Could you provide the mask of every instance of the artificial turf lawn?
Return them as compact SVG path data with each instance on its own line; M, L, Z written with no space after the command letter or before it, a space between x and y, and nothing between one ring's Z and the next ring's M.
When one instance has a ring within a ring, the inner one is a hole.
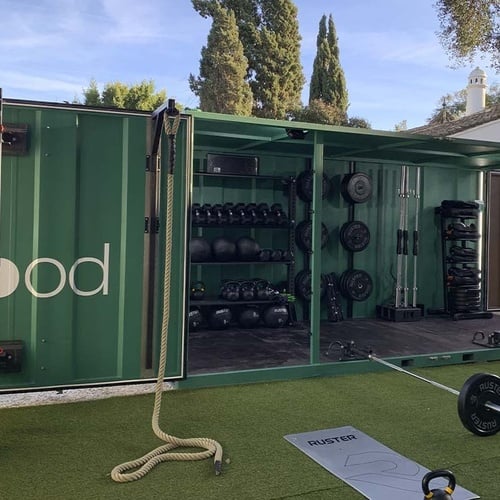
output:
M135 459L162 444L151 431L152 395L123 397L91 402L0 410L0 498L7 500L168 499L235 499L355 499L363 497L283 439L288 434L351 425L398 452L428 468L450 468L456 476L458 484L476 493L486 500L499 500L498 473L500 466L500 436L478 437L465 430L458 418L456 409L457 401L453 395L407 376L393 372L192 390L172 391L164 394L161 421L162 430L179 437L208 437L218 440L224 448L224 465L222 475L214 476L212 459L195 462L169 462L161 464L141 480L123 484L114 483L108 474L115 465ZM469 376L478 372L500 373L500 362L493 362L416 370L414 371L458 390Z

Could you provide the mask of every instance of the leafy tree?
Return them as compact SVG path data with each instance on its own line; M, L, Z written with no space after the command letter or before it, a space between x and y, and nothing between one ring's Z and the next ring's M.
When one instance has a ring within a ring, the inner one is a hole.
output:
M457 63L471 62L477 53L488 54L491 58L491 65L498 70L500 69L500 0L436 0L436 6L440 27L439 36L442 44L452 59Z
M399 132L408 131L407 120L405 119L400 122L394 125L394 131Z
M460 118L465 115L467 95L466 88L452 93L449 93L441 97L438 105L434 110L431 116L428 120L428 123L442 123L454 120ZM490 85L486 94L486 108L500 103L500 85L496 84Z
M344 73L340 64L338 41L332 15L330 14L328 21L328 31L327 28L327 19L325 14L320 20L317 41L317 52L314 60L312 76L311 75L309 102L320 99L327 103L338 107L341 113L345 113L348 106L348 95Z
M206 46L202 48L200 64L200 74L198 78L191 74L189 78L189 85L194 94L200 98L200 110L247 116L251 114L253 101L251 89L246 79L248 63L243 50L243 46L240 40L234 12L223 7L218 2L212 6L211 11L213 21Z
M365 119L361 117L349 117L344 125L348 127L358 128L362 128L371 129L372 127L370 122Z
M106 84L101 95L95 79L91 79L88 88L84 89L83 94L85 105L111 107L149 111L156 109L166 101L166 90L155 92L155 85L152 80L148 81L144 80L140 83L129 86L121 82L112 82Z
M255 79L251 82L254 98L254 115L270 118L285 119L301 102L301 93L305 81L300 60L300 37L297 16L297 9L291 0L260 0L261 16L261 24L259 32L259 40L255 63Z
M293 115L294 120L312 123L316 123L334 125L345 125L347 120L346 114L341 111L338 106L330 104L321 99L312 99L308 105L295 111Z
M106 85L102 93L101 99L104 106L122 108L129 107L126 105L127 101L127 96L129 92L129 88L127 85L120 82L115 82Z

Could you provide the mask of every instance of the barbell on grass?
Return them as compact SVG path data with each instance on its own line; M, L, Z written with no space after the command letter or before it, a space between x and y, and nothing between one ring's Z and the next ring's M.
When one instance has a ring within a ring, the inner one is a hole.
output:
M406 370L374 355L370 353L368 359L410 376L458 396L458 415L464 427L473 433L480 436L488 436L493 435L500 431L500 377L494 374L478 373L473 375L467 379L460 391L454 389Z

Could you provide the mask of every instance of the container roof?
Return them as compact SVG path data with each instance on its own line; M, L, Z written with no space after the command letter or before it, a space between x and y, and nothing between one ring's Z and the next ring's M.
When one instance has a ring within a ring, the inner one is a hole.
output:
M236 116L196 111L186 113L194 118L194 132L196 148L212 152L230 152L234 153L313 157L315 143L323 146L324 159L345 159L361 161L394 162L408 164L463 168L486 169L500 168L500 142L490 142L446 137L439 138L415 134L315 124L309 123Z

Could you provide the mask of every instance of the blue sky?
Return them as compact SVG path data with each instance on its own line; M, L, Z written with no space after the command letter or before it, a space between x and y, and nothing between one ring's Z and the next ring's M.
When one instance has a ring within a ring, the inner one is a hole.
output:
M190 73L198 74L201 47L206 43L211 21L200 17L187 0L0 0L2 33L0 65L0 85L6 98L61 102L81 98L82 91L93 77L101 85L111 81L121 81L130 84L153 79L158 89L166 88L168 96L191 108L197 106L197 98L190 92L187 82ZM405 1L401 0L353 0L349 1L295 0L299 13L302 65L307 81L303 95L304 103L308 97L308 84L316 51L316 38L319 20L323 14L333 14L339 40L341 63L346 76L350 104L349 115L366 118L375 129L392 130L396 124L406 119L409 128L424 124L444 94L465 88L469 72L478 64L486 70L489 83L498 83L500 78L481 60L458 69L453 69L436 36L437 19L432 0Z

